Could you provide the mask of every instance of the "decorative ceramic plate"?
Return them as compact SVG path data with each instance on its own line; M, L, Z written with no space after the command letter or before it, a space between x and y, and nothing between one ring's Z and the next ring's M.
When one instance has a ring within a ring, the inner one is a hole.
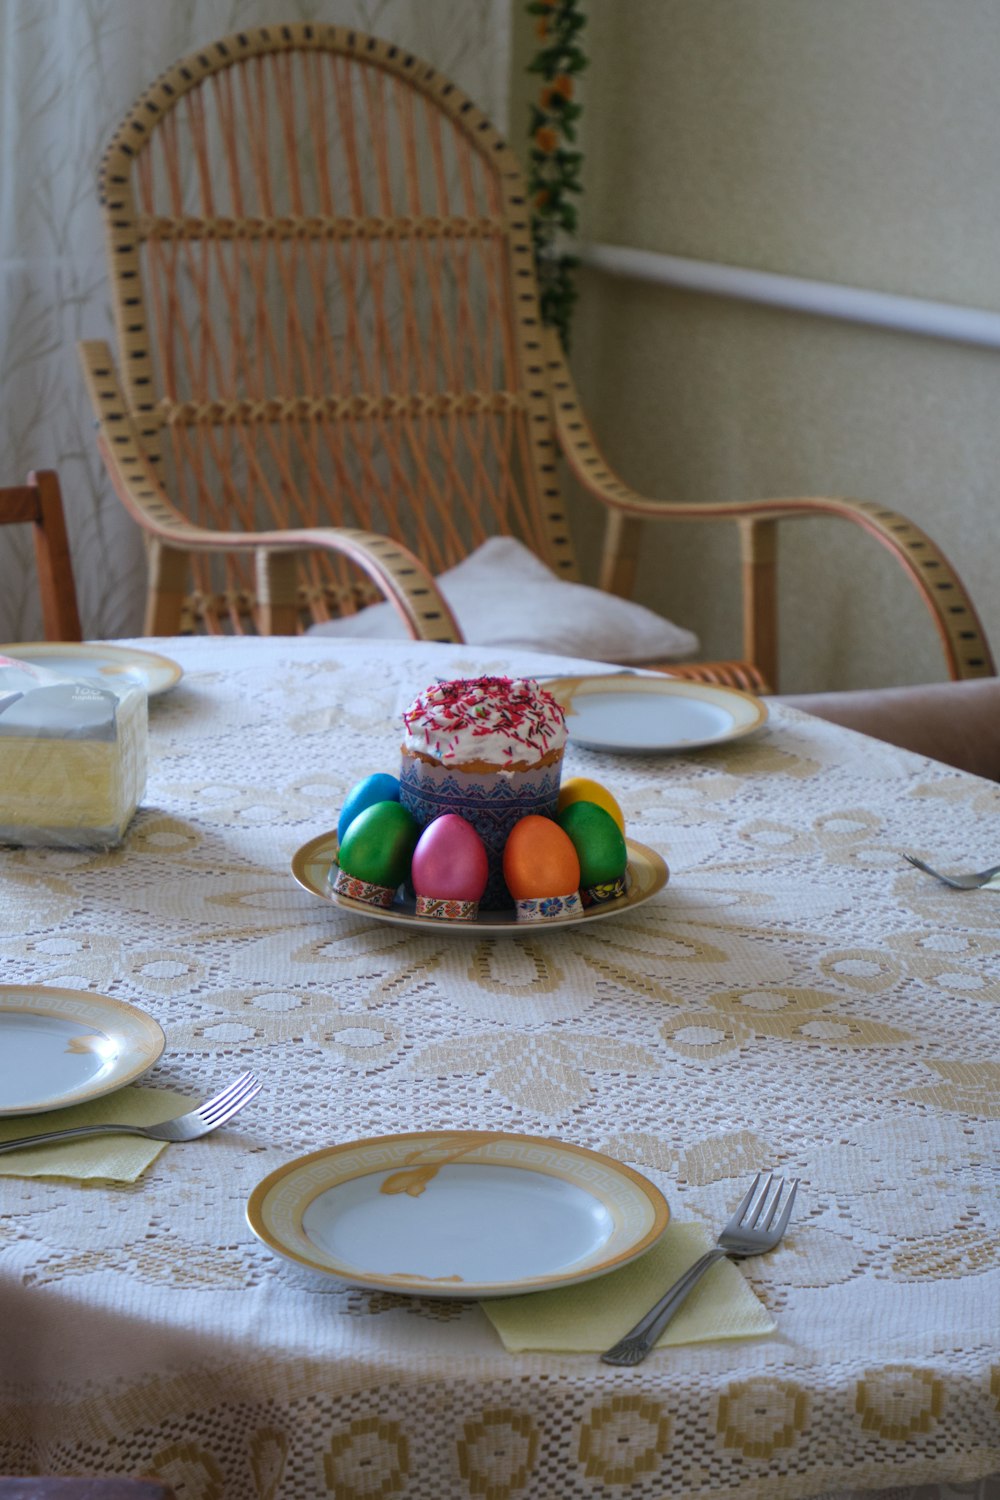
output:
M97 1098L137 1079L156 1062L166 1043L158 1023L136 1007L110 997L87 991L34 986L0 986L0 1116L14 1116L66 1107Z
M584 748L616 752L653 752L689 750L711 746L750 734L765 723L769 714L763 701L748 692L676 678L623 675L567 677L546 681L545 688L565 706L570 741Z
M183 674L182 667L166 657L130 647L118 647L104 643L83 643L32 642L0 645L0 654L70 676L95 678L103 685L113 689L117 683L140 683L151 697L166 692L178 682Z
M668 882L669 871L661 856L653 850L633 840L626 839L628 858L626 895L589 907L582 912L530 923L518 922L513 907L483 912L473 921L416 916L414 898L398 896L392 908L380 908L343 896L332 889L330 877L339 847L336 832L332 831L318 836L297 850L292 858L291 867L296 881L310 893L343 909L381 921L421 930L435 929L457 935L479 934L508 935L531 933L535 935L560 928L592 922L630 910L646 902Z
M412 1132L346 1143L314 1152L280 1167L260 1183L249 1198L246 1217L254 1233L275 1252L305 1267L370 1287L434 1297L475 1298L509 1295L587 1280L617 1268L649 1249L667 1226L670 1211L661 1193L638 1172L604 1155L553 1139L491 1131Z

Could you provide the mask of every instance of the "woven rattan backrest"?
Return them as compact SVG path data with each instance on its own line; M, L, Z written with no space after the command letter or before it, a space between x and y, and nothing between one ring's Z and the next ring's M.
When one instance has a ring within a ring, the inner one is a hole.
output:
M435 572L456 562L489 534L516 534L565 577L576 571L556 481L532 255L529 208L515 156L478 108L437 71L384 41L334 26L299 24L246 31L214 44L165 72L125 119L104 156L101 179L123 382L148 452L177 508L198 525L230 529L326 524L363 526L408 543Z

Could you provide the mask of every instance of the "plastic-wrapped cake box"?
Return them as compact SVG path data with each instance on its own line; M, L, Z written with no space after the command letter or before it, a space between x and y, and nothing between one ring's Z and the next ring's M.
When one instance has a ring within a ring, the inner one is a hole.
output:
M31 664L0 655L0 843L107 849L120 842L146 787L148 748L148 709L146 689L137 683L112 690L85 679L70 679Z

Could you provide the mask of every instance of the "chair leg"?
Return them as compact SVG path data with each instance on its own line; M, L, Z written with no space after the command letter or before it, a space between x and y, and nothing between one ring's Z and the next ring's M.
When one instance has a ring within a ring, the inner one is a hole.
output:
M604 548L601 560L598 584L601 589L626 599L631 598L635 583L642 527L642 521L618 511L609 511L606 522Z
M297 634L299 626L298 581L298 565L296 552L276 552L260 549L255 554L257 608L256 623L259 633L264 636Z
M149 575L144 634L148 636L168 636L180 633L184 602L189 580L189 559L187 553L167 546L152 538L148 544L148 563Z
M776 691L778 678L777 588L777 522L773 520L741 519L739 523L743 582L743 650L745 660L755 666L764 680Z
M83 639L59 481L56 471L43 470L30 473L27 482L36 495L37 507L33 525L35 552L45 635L49 641L79 642Z

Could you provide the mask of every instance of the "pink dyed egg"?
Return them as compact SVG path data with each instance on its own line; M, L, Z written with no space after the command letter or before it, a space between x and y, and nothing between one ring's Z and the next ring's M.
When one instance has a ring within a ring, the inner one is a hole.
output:
M411 878L416 895L460 902L479 902L485 889L488 876L488 858L484 843L472 825L460 815L448 813L435 818L421 833L412 857Z

